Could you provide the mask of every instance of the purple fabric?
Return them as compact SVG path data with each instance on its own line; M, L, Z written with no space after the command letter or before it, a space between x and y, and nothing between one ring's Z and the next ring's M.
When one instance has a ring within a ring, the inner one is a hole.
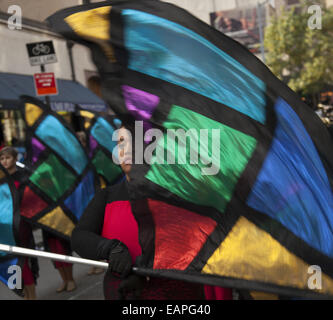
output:
M93 152L98 145L97 141L95 139L92 135L90 135L89 140L89 156L92 157Z
M160 100L159 97L141 90L128 86L124 85L122 87L124 97L127 109L139 120L149 120L151 117L154 110L158 105Z
M147 121L151 118L153 112L159 103L161 99L157 96L141 90L125 85L123 85L122 88L123 94L125 101L126 106L130 113L138 120L143 120L143 127L144 133L153 126ZM151 137L146 137L145 142L147 143L151 141Z
M31 142L32 148L32 162L35 163L38 159L39 155L45 150L45 146L38 140L36 138L32 138Z

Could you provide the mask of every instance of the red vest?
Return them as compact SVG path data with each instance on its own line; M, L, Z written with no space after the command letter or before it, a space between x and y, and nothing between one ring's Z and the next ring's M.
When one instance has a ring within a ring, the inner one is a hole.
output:
M137 256L141 255L142 250L139 243L138 232L138 225L132 213L131 206L129 201L114 201L106 205L104 217L104 222L101 236L102 235L104 238L111 239L117 239L124 243L128 248L132 258L133 264Z

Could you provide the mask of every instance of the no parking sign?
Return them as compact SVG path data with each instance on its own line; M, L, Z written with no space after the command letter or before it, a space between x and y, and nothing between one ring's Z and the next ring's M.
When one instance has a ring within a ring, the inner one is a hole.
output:
M37 96L52 95L57 95L58 93L55 76L54 73L36 73L38 74L34 74L34 82Z

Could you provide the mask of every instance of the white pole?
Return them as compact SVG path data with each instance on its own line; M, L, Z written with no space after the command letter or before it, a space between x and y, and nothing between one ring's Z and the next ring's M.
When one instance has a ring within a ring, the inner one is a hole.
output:
M25 165L22 163L18 161L16 161L16 164L18 167L25 168Z
M8 253L13 254L25 256L37 257L46 258L58 261L70 263L76 263L83 264L106 269L108 268L108 263L106 262L97 261L88 259L84 259L71 256L62 255L48 252L41 251L30 249L19 247L0 244L0 251L4 251Z

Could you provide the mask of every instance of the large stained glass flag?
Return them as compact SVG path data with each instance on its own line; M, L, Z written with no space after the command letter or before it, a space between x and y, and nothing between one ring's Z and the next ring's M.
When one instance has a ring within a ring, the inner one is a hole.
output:
M327 130L313 111L300 100L298 96L271 73L267 67L244 47L176 6L155 0L136 1L111 1L65 9L48 18L51 27L65 37L86 45L91 49L94 61L101 75L104 98L118 116L143 121L143 130L136 133L136 141L140 141L138 135L142 134L141 145L145 159L144 164L135 164L132 169L130 188L134 211L139 225L139 233L143 254L138 268L142 273L229 287L263 291L292 296L333 296L333 143ZM321 282L310 283L314 268L321 271ZM142 159L133 159L137 163Z
M13 180L2 166L0 164L0 244L16 246L20 246L19 237L19 223L20 219L19 208L19 197ZM22 296L22 288L19 282L21 279L11 282L10 279L17 271L13 266L20 266L22 271L24 259L19 257L14 256L5 252L0 251L0 281L16 293Z
M41 101L30 97L22 97L22 106L27 129L27 158L31 171L23 193L20 209L22 217L32 223L48 231L66 239L69 239L76 223L80 218L84 210L94 196L96 183L94 170L90 165L88 156L79 141L75 133L61 117L47 108Z

